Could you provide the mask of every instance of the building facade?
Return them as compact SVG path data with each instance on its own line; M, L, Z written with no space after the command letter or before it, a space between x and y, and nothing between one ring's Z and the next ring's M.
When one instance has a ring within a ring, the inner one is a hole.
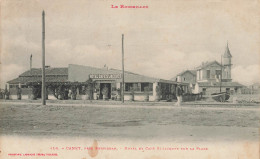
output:
M87 66L69 64L69 67L59 68L46 67L46 94L48 99L87 99L102 100L106 98L110 100L119 100L118 98L122 91L122 70L103 68L98 68ZM166 100L171 96L175 97L176 86L178 82L156 78L146 76L126 71L124 72L125 82L124 88L125 92L124 99L130 101L133 96L133 100L142 101L149 95L149 101ZM16 78L7 82L8 84L8 89L10 93L10 99L17 99L17 92L18 88L21 88L22 95L22 99L41 98L41 74L42 70L39 68L33 68L23 73ZM187 92L188 84L182 82L183 90Z
M197 82L220 82L221 76L221 71L222 67L220 63L216 61L211 61L213 62L204 62L200 65L202 66L197 67L197 69L196 73L197 77L196 78Z
M233 93L241 93L241 88L245 87L237 82L232 82L231 70L232 66L232 57L228 44L227 45L224 53L221 57L221 63L217 62L219 61L204 62L194 70L188 70L181 73L176 76L177 77L172 78L172 80L190 83L189 87L190 85L191 92L196 94L201 92L205 95L209 95L213 93L217 93L221 91L225 91Z
M186 70L182 72L178 74L176 74L178 75L170 79L175 81L177 82L190 83L195 84L196 82L196 70Z

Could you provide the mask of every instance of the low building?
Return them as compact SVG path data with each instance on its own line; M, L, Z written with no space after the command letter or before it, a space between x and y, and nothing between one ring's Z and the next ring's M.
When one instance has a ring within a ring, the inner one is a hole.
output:
M195 84L196 82L196 70L186 70L176 75L175 77L171 78L171 80L178 82L186 83L190 83Z
M251 85L250 85L247 87L243 87L242 92L242 94L260 94L260 84L259 83L255 83Z
M260 83L255 83L249 86L250 89L251 87L252 93L253 94L259 94L260 92Z
M41 98L41 91L42 73L42 69L40 68L31 68L31 69L21 74L16 78L7 82L10 94L10 99L16 99L17 97L16 93L19 86L21 88L22 92L22 99L29 99L32 94L32 88L34 87L36 90L36 98ZM50 89L47 89L47 92L49 92L49 99L55 99L54 95L50 93L52 92L50 86L55 85L59 85L68 83L68 68L58 68L46 67L45 71L46 77L46 85Z
M122 70L103 68L103 69L91 67L87 66L75 65L70 64L68 69L69 75L69 81L74 82L78 82L82 83L90 79L95 82L95 88L94 93L95 91L101 100L102 98L102 90L105 86L109 88L108 98L111 99L117 94L117 89L121 91L122 83ZM125 100L129 100L132 92L131 89L132 87L134 94L134 100L144 100L145 94L145 87L149 87L149 100L152 101L156 100L156 97L158 93L157 87L160 88L161 99L164 100L170 95L168 94L174 94L177 83L173 81L150 77L126 71L125 70L125 86L124 91L125 89ZM187 90L187 84L182 84L184 89Z
M194 92L202 92L202 94L207 96L213 94L211 93L216 93L221 91L222 92L229 92L231 94L241 94L241 91L244 86L241 84L237 82L221 82L223 83L217 82L199 82L195 84Z
M89 96L88 90L90 85L92 85L91 92L91 98L97 99L103 99L103 89L106 88L107 92L108 99L116 99L121 91L122 83L122 71L115 69L109 69L106 67L102 68L98 68L87 66L77 65L71 64L66 68L58 68L46 67L46 78L47 98L50 99L69 99L74 91L76 95L76 99L84 99L88 98L87 95ZM157 100L159 94L159 98L163 100L169 98L170 95L174 95L177 83L176 81L167 80L156 78L154 78L134 73L125 71L125 97L124 95L125 100L129 100L134 92L134 100L144 101L145 95L149 94L149 100L153 101ZM16 78L7 82L9 86L10 94L11 99L17 99L17 88L21 87L22 91L22 99L28 99L35 92L37 98L41 98L41 83L42 79L41 72L43 71L39 68L33 68L23 73ZM184 91L188 91L188 84L182 83Z
M175 77L171 78L171 80L182 83L188 84L187 91L188 93L192 93L196 83L196 70L186 70L176 75Z

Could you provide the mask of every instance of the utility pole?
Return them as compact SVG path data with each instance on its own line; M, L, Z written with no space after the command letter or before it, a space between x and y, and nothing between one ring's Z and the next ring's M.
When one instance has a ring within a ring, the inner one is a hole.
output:
M30 56L30 75L32 75L32 53Z
M32 68L32 53L30 56L30 71Z
M122 103L124 103L124 84L125 86L124 79L124 34L122 34Z
M45 90L45 13L43 9L42 16L42 96L41 94L42 98L42 105L46 105L46 99L45 95L46 97Z
M220 85L220 92L221 94L222 81L223 69L222 58L222 54L221 57L221 72Z

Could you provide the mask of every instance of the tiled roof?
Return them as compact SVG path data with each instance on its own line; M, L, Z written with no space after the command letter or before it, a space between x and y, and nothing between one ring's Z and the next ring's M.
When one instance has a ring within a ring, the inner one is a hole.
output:
M171 80L176 81L177 76L180 76L186 73L187 72L189 72L195 76L196 76L196 70L186 70L184 71L183 71L170 79Z
M110 70L99 68L70 64L68 68L46 68L46 83L63 82L84 82L88 79L90 74L121 74L122 72L121 70L115 69L108 69ZM19 77L9 81L6 83L13 84L23 83L22 84L33 82L36 83L40 83L42 80L41 73L42 73L40 68L33 68L31 71L29 70L21 74ZM175 84L178 82L173 81L150 77L134 73L127 71L125 71L125 82L137 82L135 83L143 82L147 82L151 83L158 82L171 83ZM113 79L120 83L122 79ZM104 79L99 79L99 80L103 80Z
M122 74L122 71L117 69L108 69L110 70L105 69L92 67L88 66L84 66L80 65L70 64L69 67L69 80L72 82L76 81L79 82L84 82L88 79L90 74ZM146 76L137 74L127 71L125 71L125 82L154 82L159 81L159 79ZM121 79L116 79L117 81L120 80L121 82ZM98 79L101 80L103 79Z
M42 77L40 76L28 76L26 77L19 77L15 79L9 81L6 83L13 84L17 84L21 83L24 84L32 82L35 83L40 83L42 81ZM68 81L68 77L66 76L46 76L45 80L47 84L48 83L62 82L66 82Z
M114 71L122 72L122 70L112 68L108 69ZM139 74L128 71L123 71L126 73L137 75L139 75Z
M177 76L182 75L187 72L190 72L191 74L196 75L196 70L186 70L184 71L180 72L182 73L177 74Z
M66 67L60 67L62 68L55 67L51 68L53 67L48 67L50 68L45 68L45 72L46 76L51 75L68 75L68 68ZM42 69L40 68L32 68L32 69L25 72L18 76L33 76L37 75L37 76L42 74Z
M197 71L195 70L189 70L192 74L196 75L197 73Z
M22 83L22 84L32 82L41 82L42 80L42 69L38 68L32 68L32 69L25 72L20 75L19 76L19 77L9 81L7 83L11 84L15 84ZM68 80L68 68L46 68L45 71L46 77L45 79L47 83L50 82L67 82Z
M125 71L125 82L152 82L150 83L157 82L168 83L177 84L177 82L170 80L166 80L158 78L150 77L147 76L134 73L133 72ZM122 71L117 69L112 69L110 70L115 70L119 73L122 73ZM121 82L121 78L120 81L117 82Z
M198 83L200 87L220 87L220 82L200 82ZM221 85L223 87L243 87L245 86L237 82L222 82Z
M154 78L142 75L136 74L134 74L128 73L126 71L125 76L125 82L151 82L151 83L155 82L159 82L160 80L161 79L155 78ZM121 82L121 79L120 80Z
M122 71L118 69L105 69L92 67L88 66L84 66L80 65L70 64L69 67L69 81L73 82L75 81L80 82L84 82L88 79L90 74L122 74ZM176 82L168 80L165 80L157 78L150 77L143 75L138 74L127 71L125 71L125 82L137 82L135 83L143 82L147 82L151 83L155 82L159 82L176 83ZM116 82L121 82L122 79L121 78L119 79L112 79L118 81ZM104 79L98 79L98 80L102 80ZM103 80L107 80L108 79L106 79Z

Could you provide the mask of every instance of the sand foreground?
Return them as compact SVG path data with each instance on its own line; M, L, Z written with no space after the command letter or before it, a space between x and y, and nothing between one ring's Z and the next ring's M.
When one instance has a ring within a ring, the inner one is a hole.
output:
M183 158L259 158L259 108L254 108L204 107L162 107L158 106L154 107L132 107L116 106L112 107L94 106L77 106L49 105L45 106L34 104L28 105L22 104L18 105L6 104L1 104L0 111L1 151L0 158L78 158L82 159L93 158L131 158L150 159Z

